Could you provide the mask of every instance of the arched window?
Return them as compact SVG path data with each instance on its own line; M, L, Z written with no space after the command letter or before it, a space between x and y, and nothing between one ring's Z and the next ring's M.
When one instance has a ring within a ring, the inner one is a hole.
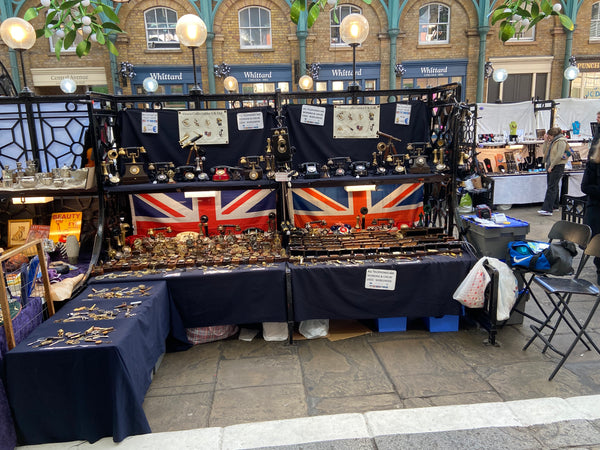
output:
M360 14L362 13L361 9L353 5L340 5L337 7L331 9L330 14L330 46L344 46L348 45L341 40L339 28L340 24L344 17L350 14L355 13Z
M592 4L592 8L590 28L590 40L600 40L600 2Z
M170 8L159 7L148 10L144 12L147 46L148 49L179 49L180 45L177 37L175 31L176 24L178 19L176 11Z
M238 13L239 23L240 49L249 49L272 48L271 33L271 14L268 9L260 7L249 7L241 9Z
M435 3L431 3L420 8L419 13L419 44L440 44L449 42L450 26L450 8L444 5Z

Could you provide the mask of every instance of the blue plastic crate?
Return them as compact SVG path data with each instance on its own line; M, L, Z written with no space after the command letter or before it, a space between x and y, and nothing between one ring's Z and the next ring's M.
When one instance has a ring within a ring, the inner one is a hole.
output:
M375 320L377 320L378 332L383 332L406 331L407 327L407 317L393 317L391 318L379 318Z
M430 332L447 332L458 331L459 327L459 315L446 315L439 317L425 317L424 321Z

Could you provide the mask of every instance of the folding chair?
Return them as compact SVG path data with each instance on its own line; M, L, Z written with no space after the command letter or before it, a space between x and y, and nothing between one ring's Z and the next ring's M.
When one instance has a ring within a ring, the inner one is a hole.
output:
M520 291L512 311L520 314L539 324L547 324L548 315L540 302L532 291L531 286L536 277L544 273L531 270L513 267L513 271L520 285L522 283L523 287ZM548 234L548 241L552 242L553 240L562 241L562 240L572 242L578 246L581 250L585 250L591 237L591 228L587 225L561 220L554 223ZM540 319L518 308L520 302L527 293L534 302L544 317ZM583 262L583 256L580 264Z
M600 291L596 285L579 277L583 268L590 257L600 257L600 235L596 235L587 246L576 273L570 278L560 277L538 276L534 277L534 282L543 289L553 306L552 310L545 321L539 326L534 325L530 326L534 333L522 350L526 350L533 341L539 337L545 344L542 354L549 348L562 357L549 378L551 381L580 340L590 351L589 343L600 355L600 349L592 339L586 329L594 315L600 303ZM552 340L561 321L565 322L576 337L565 352L559 350L552 344ZM595 300L587 316L578 318L576 313L571 309L569 304L573 295L583 295L594 296ZM559 317L553 327L548 325L555 314ZM545 327L551 329L549 336L541 334ZM587 343L583 339L584 335Z

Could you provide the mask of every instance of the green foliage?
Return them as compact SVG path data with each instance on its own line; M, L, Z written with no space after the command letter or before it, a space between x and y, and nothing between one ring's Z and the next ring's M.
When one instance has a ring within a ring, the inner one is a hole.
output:
M517 34L529 29L534 26L542 20L556 15L565 29L572 31L574 27L572 20L566 15L562 13L562 7L561 3L552 4L549 0L506 0L501 4L495 8L491 15L491 24L494 25L499 22L499 37L504 42L512 38Z
M319 16L321 10L325 8L325 5L329 2L326 0L294 0L294 1L290 9L290 18L293 23L298 24L301 12L308 10L307 19L307 27L311 28ZM361 0L366 4L370 5L373 0ZM334 19L337 23L339 19L334 11ZM337 7L340 0L335 0L334 7Z
M70 47L74 42L78 35L84 39L76 45L76 54L80 57L88 55L94 42L107 47L110 52L117 55L118 51L108 36L124 32L118 25L119 19L116 13L112 7L96 0L42 0L42 6L32 7L25 12L24 19L30 21L44 13L45 19L43 26L35 31L37 37L49 38L56 35L55 50L56 58L60 59L61 51Z

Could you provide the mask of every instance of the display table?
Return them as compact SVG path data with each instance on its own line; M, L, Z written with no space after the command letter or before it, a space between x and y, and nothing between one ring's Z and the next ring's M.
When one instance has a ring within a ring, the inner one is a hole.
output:
M287 318L285 284L285 263L264 265L237 266L232 269L216 267L209 269L175 270L153 275L146 275L141 278L128 277L114 278L102 276L90 280L91 284L118 283L129 280L166 280L170 296L185 328L263 322L285 322Z
M497 205L504 205L542 203L544 200L547 184L547 175L544 171L537 173L530 173L503 175L488 174L494 181L494 188L493 203ZM567 194L573 196L579 196L583 195L580 188L583 172L577 171L565 172L563 179L563 188L567 186L568 192L561 192L561 195Z
M131 435L151 432L142 407L145 394L150 384L153 369L160 356L165 350L165 342L170 328L169 299L166 282L162 281L143 282L149 289L148 295L100 300L88 297L94 287L90 285L83 293L59 310L57 314L36 328L28 337L6 355L7 393L14 415L19 440L23 444L33 444L79 440L94 442L103 437L112 436L116 443ZM78 307L95 305L102 309L110 309L124 302L141 301L140 305L133 309L134 316L105 320L55 323L55 320L64 319ZM104 343L86 343L70 345L63 342L50 346L37 347L30 345L39 339L57 335L59 329L69 332L81 332L93 326L114 328ZM139 286L140 281L133 283L119 283L118 289Z
M464 251L461 256L451 256L439 255L410 259L391 259L386 262L378 262L366 261L362 264L328 264L302 265L290 264L292 280L292 293L294 308L294 317L296 321L312 319L360 319L394 317L436 317L449 314L459 314L461 304L452 299L452 294L467 274L477 258ZM395 288L391 290L376 289L364 287L368 268L396 272Z

